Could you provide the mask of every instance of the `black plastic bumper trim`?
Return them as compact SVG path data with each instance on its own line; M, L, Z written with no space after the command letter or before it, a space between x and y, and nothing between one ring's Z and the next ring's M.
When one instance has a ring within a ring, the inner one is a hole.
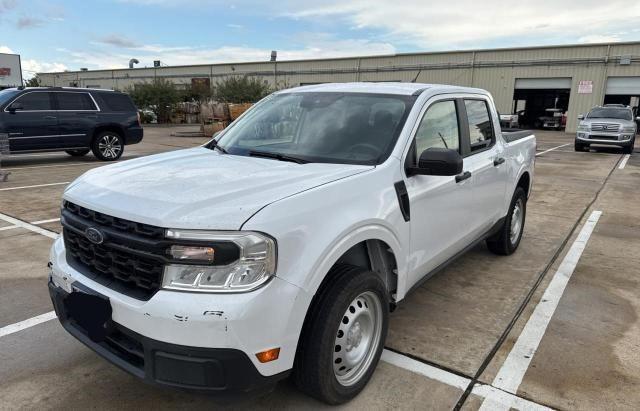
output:
M225 397L234 397L256 392L268 391L280 380L286 378L292 370L266 377L260 374L247 355L239 350L227 348L200 348L167 343L148 338L112 321L107 324L108 336L104 342L93 342L87 334L67 313L64 301L68 293L49 281L49 292L59 321L68 332L85 345L110 362L127 372L151 384L212 393ZM102 295L77 282L72 285L76 290L97 295Z

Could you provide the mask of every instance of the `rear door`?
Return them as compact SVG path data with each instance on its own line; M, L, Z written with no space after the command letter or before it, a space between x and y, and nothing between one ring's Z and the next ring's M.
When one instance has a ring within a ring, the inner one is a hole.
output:
M492 108L490 101L483 96L463 99L464 114L468 132L463 138L464 163L473 176L473 206L469 208L469 213L474 216L471 220L474 236L480 236L490 229L503 216L505 205L505 197L506 183L508 176L503 141L498 141L496 132L498 124L494 120L497 114Z
M30 91L21 95L5 108L3 119L5 123L9 137L10 151L15 152L33 150L44 150L55 148L58 143L58 121L51 93L47 91ZM16 110L11 110L12 106Z
M66 148L84 148L90 146L91 133L98 119L99 108L89 92L79 91L57 91L53 93L57 103L57 110L61 147Z

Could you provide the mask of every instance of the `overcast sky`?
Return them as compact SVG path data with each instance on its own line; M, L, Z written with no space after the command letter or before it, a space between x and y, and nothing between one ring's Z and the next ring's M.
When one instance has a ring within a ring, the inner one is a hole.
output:
M640 0L565 0L509 1L491 0L477 1L415 0L268 0L226 0L171 0L0 0L0 52L21 54L25 76L30 77L33 72L126 67L130 58L138 58L141 67L150 66L158 59L167 65L268 60L271 49L278 50L279 60L381 54L403 52L640 40Z

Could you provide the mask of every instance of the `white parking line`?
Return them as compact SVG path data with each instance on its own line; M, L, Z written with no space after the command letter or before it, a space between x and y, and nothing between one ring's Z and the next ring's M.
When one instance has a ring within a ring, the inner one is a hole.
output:
M57 218L53 219L44 220L34 221L29 224L37 225L60 221L60 218ZM20 228L21 227L14 225L10 225L12 226L0 227L0 231L2 231Z
M55 239L59 236L59 234L49 230L45 229L33 224L28 223L10 216L0 213L0 219L5 221L15 226L29 230L42 235L50 238Z
M602 213L601 211L593 211L581 230L553 277L539 302L491 385L498 389L516 395L520 385L544 334L591 235ZM489 392L479 410L507 410L515 405L502 402L495 393Z
M566 143L568 144L565 144L555 147L552 148L535 154L536 157L544 154L558 149L566 146L570 145L570 143Z
M5 326L5 327L0 328L0 337L3 337L37 325L51 320L56 318L56 315L54 311L52 311L23 321Z
M630 157L630 154L626 154L623 158L619 165L618 169L624 169Z
M26 186L12 187L4 188L0 188L0 191L6 191L23 189L32 188L46 187L50 186L65 185L69 184L71 182L61 182L57 183L53 183L36 185Z
M471 381L470 379L463 377L418 361L406 356L384 349L380 359L388 363L412 372L460 389L465 390Z

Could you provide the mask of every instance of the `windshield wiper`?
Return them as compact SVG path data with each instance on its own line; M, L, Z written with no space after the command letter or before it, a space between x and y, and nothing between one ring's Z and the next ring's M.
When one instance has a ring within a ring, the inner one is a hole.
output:
M216 141L215 139L210 142L210 148L218 149L218 150L224 154L228 154L227 150L218 144L217 139Z
M296 157L277 153L262 151L254 150L249 151L249 156L260 157L275 159L281 161L285 161L294 162L300 164L304 164L309 163L309 161Z

